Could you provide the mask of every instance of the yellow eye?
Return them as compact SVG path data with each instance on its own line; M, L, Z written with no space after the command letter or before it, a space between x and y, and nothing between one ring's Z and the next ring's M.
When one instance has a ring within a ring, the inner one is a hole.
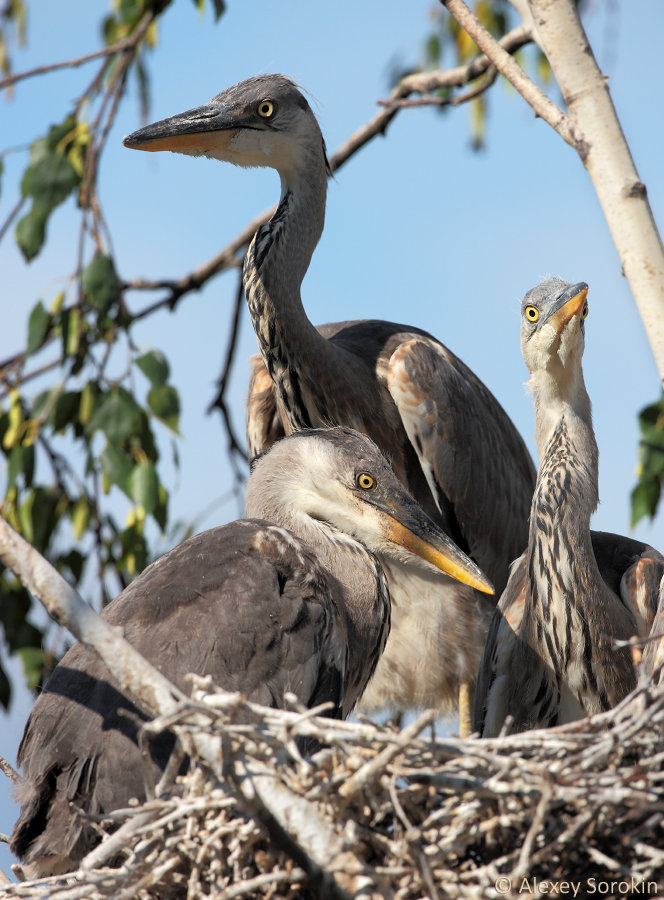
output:
M258 115L264 118L268 118L272 116L275 108L273 102L269 100L263 100L258 104L257 111Z
M581 315L581 319L583 320L587 318L589 311L588 305L586 304L585 304L582 311Z
M357 477L357 482L360 488L364 490L370 490L374 486L375 482L374 478L370 475L366 473L362 473Z
M537 322L539 318L539 312L536 307L532 306L527 306L525 310L525 314L527 319L532 322Z

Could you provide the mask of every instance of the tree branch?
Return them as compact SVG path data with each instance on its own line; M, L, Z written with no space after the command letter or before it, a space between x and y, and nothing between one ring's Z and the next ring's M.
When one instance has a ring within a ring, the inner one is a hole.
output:
M56 570L26 541L15 532L4 519L0 518L0 559L40 601L54 620L64 626L101 660L123 688L139 700L152 715L166 715L175 711L179 703L190 705L192 713L196 714L196 705L138 653L122 636L121 629L113 626L94 612ZM247 808L267 825L273 840L287 852L313 879L321 896L336 900L349 900L326 867L333 857L344 850L343 840L328 823L321 819L314 804L290 790L270 769L248 757L236 760L231 772L228 755L223 754L226 772L237 786ZM206 732L203 717L201 730L190 736L200 757L218 777L224 777L219 741ZM88 868L105 856L111 839L89 854L81 865ZM139 815L152 815L147 811Z
M446 97L425 96L418 99L386 100L377 101L382 105L400 109L427 106L457 106L476 98L482 94L495 83L499 71L492 63L487 69L485 76L478 86L463 94Z
M525 73L515 60L484 27L479 20L471 11L463 0L441 0L450 13L497 68L519 92L534 110L537 116L545 120L570 145L577 149L576 141L570 129L568 117Z
M121 635L121 631L96 614L63 577L24 539L14 531L4 519L0 518L0 561L12 571L25 587L42 603L53 620L69 629L71 633L98 657L118 680L123 688L139 699L153 715L174 710L178 702L188 702L188 698L147 662Z
M539 41L546 54L566 104L577 151L591 178L639 312L664 386L664 250L648 200L645 185L641 182L617 116L606 81L599 68L572 0L530 0Z
M61 62L37 67L23 72L9 75L0 81L0 89L7 88L20 81L31 77L66 68L74 68L98 58L111 56L134 46L143 35L155 15L151 12L147 12L132 34L114 44L93 53Z

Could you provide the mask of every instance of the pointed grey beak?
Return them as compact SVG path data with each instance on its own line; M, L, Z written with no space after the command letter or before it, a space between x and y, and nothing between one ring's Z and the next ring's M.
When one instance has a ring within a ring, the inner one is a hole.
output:
M141 129L124 138L123 143L126 148L150 151L163 151L167 150L178 152L227 149L231 137L239 128L248 127L248 117L241 112L235 111L231 112L221 104L209 103L205 105L162 120Z

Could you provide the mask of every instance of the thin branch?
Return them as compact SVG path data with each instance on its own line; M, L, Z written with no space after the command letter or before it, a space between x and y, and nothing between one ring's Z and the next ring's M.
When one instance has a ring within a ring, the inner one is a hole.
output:
M207 411L209 415L216 407L220 410L224 419L229 441L228 450L230 454L236 453L241 456L244 461L248 461L247 454L239 442L234 432L225 398L225 394L236 352L240 318L243 306L244 293L242 273L240 270L230 338L223 370L218 383L219 385L217 396L210 404Z
M11 211L2 226L0 226L0 241L1 241L14 220L19 213L26 201L27 197L20 197L20 199Z
M534 110L537 116L542 117L571 146L577 149L577 142L571 131L568 116L530 79L512 56L500 46L499 42L494 38L471 11L463 0L441 0L450 13L497 68L519 92Z
M5 382L7 386L6 390L0 391L0 399L7 395L10 391L15 389L19 386L57 367L62 365L62 359L59 358L34 370L21 377L17 377L15 381L10 382L7 377L3 374L3 368L0 366L0 380ZM22 355L16 358L17 363L21 358Z
M409 108L415 108L423 106L446 106L450 105L455 107L478 97L494 84L498 73L496 67L491 64L488 68L485 76L479 85L464 94L447 97L438 97L428 96L413 100L406 99L398 100L379 100L379 104L387 107L400 109Z
M482 75L489 69L491 62L485 54L479 54L468 63L458 67L446 70L434 70L411 74L403 77L392 93L392 97L405 97L412 93L424 94L444 88L461 87ZM533 41L533 37L529 29L519 26L506 33L498 42L499 46L509 54L513 54Z
M14 785L21 783L22 779L18 772L0 755L0 769L10 780Z
M112 626L92 610L69 583L26 540L16 533L4 519L0 518L0 562L10 568L25 587L42 603L53 620L69 629L75 637L91 649L115 676L123 689L132 693L144 703L148 710L154 714L171 711L178 702L187 701L186 697L146 661L121 635L121 630Z
M74 68L96 59L111 56L134 46L141 38L154 16L153 12L148 12L131 35L107 47L93 53L61 62L37 67L23 72L10 75L0 81L0 89L4 89L20 81L31 77L66 68Z

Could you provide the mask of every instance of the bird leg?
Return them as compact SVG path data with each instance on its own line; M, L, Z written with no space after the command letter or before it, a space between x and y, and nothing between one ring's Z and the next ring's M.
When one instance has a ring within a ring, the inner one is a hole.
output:
M459 733L461 738L468 738L472 733L472 709L474 701L474 689L470 682L464 680L460 683L459 690Z

